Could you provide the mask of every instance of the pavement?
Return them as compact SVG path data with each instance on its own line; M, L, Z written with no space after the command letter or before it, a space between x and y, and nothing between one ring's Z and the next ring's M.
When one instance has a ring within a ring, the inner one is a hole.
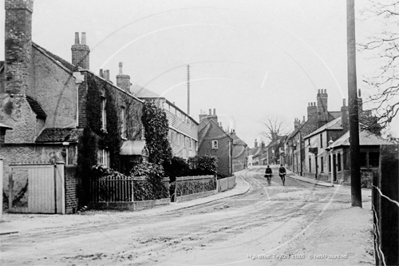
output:
M87 211L80 214L63 215L49 214L27 214L3 213L0 223L0 235L19 234L29 231L60 226L70 226L75 224L91 222L97 222L109 218L110 214L114 214L116 212L96 211ZM221 199L241 195L247 193L250 188L249 183L242 178L240 174L248 170L244 170L235 173L237 177L236 180L236 186L230 190L206 197L196 199L189 201L176 203L172 202L168 205L158 206L152 209L148 209L135 212L135 214L140 213L145 215L172 211L191 207L204 204ZM129 215L129 212L121 212L121 215Z
M23 233L29 231L60 226L71 226L77 224L91 222L100 222L110 217L108 216L115 214L115 211L111 212L103 211L88 211L77 214L66 215L46 214L25 214L3 213L0 223L0 235L17 234ZM193 207L194 206L204 204L225 198L242 195L248 192L250 188L249 183L240 175L248 170L243 170L236 173L236 185L233 189L213 195L184 202L177 203L173 202L168 205L158 206L152 209L148 209L137 212L133 212L135 216L139 213L145 215L166 212ZM321 186L331 187L331 184L326 182L305 177L299 176L288 170L287 171L289 177L305 182ZM118 212L119 215L132 215L132 212Z
M324 181L320 180L318 180L311 178L300 176L287 169L287 175L289 175L289 177L305 182L310 183L321 186L329 187L333 187L333 185L329 182Z

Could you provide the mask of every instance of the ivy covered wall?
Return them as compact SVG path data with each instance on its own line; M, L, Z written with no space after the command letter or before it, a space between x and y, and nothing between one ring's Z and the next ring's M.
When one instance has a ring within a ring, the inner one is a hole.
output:
M78 160L79 172L82 178L82 191L88 191L88 179L91 167L97 164L97 149L108 149L110 157L110 168L119 171L121 167L120 148L124 140L121 135L121 125L122 121L121 116L122 108L125 109L126 123L126 140L134 140L141 139L143 128L141 120L143 104L141 101L129 94L90 72L84 71L85 81L79 86L79 127L84 128L84 133L80 140ZM106 124L106 130L102 130L102 102L105 98Z

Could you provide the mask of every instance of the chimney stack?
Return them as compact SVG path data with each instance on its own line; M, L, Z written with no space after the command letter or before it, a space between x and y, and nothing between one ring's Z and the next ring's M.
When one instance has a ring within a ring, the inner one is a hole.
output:
M309 104L308 102L307 113L307 119L310 120L311 118L312 117L317 115L317 107L315 103L314 102L310 102Z
M89 48L87 44L86 46L86 33L82 32L81 35L81 43L79 40L79 34L77 31L75 34L75 44L73 44L71 48L72 54L72 64L78 67L85 69L89 69L89 58L90 50Z
M32 24L33 0L5 0L5 88L5 92L16 94L25 94L27 91L31 83L32 59Z
M130 88L132 84L131 84L130 80L130 76L128 75L123 74L123 63L121 62L119 62L119 73L116 77L116 82L117 86L121 88L129 93L130 93Z

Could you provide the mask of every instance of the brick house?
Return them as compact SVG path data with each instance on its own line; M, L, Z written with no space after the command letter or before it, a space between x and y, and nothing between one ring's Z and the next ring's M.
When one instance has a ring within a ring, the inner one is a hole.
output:
M319 89L316 96L317 102L309 102L307 108L307 117L304 116L302 121L299 119L295 119L294 124L294 131L287 136L284 141L284 149L285 161L287 168L299 175L303 175L305 166L305 146L304 137L308 135L312 132L331 121L340 116L341 112L339 111L328 111L328 94L326 89Z
M227 133L223 129L218 122L218 118L216 114L216 110L214 109L213 115L210 110L209 115L204 114L200 114L200 123L198 129L199 143L198 154L203 155L207 154L216 156L218 160L218 167L217 172L218 176L223 177L231 176L233 171L232 166L233 166L233 162L232 158L233 154L233 138Z
M230 132L230 136L233 140L233 156L232 160L233 166L233 172L239 171L244 169L247 168L248 149L247 144L238 137L235 131L235 129L234 129Z
M259 155L261 150L259 146L258 147L258 142L255 138L254 147L249 149L248 154L248 160L247 158L248 163L248 167L255 166L255 165L259 165Z
M331 180L331 171L333 171L333 177L335 182L349 184L350 182L350 167L351 161L350 152L349 131L346 131L346 133L332 143L328 150L328 167L329 177L324 180ZM368 172L377 171L379 167L380 147L382 145L392 145L395 144L374 134L365 130L359 132L360 166L362 177ZM332 154L332 160L330 159Z
M169 100L141 86L136 85L131 88L132 94L143 100L151 100L155 102L158 107L163 108L167 116L169 127L168 137L172 150L173 155L182 158L186 160L191 157L195 157L198 152L198 127L199 123Z
M98 162L119 170L128 167L130 160L125 157L146 155L142 139L143 127L141 123L142 101L131 94L123 77L117 77L117 86L109 80L109 70L96 75L89 70L89 61L90 50L86 42L86 35L75 33L75 42L72 46L72 64L31 41L32 23L33 0L5 0L6 13L5 32L5 62L0 65L0 122L13 129L1 130L0 155L4 160L4 180L5 196L8 183L9 163L14 162L43 162L56 161L65 163L65 179L67 191L66 213L77 211L77 185L88 176L77 176L78 163L87 156L87 149L92 149L91 153ZM85 142L85 135L90 134L93 146L88 148L89 144ZM140 148L132 155L132 146Z

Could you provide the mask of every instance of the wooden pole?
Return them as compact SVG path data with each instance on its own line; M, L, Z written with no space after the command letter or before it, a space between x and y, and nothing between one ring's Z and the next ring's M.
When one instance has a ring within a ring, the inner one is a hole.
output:
M347 43L348 77L348 86L349 108L350 143L351 171L351 195L352 207L362 207L361 190L361 185L360 166L359 157L360 153L359 148L359 122L358 111L357 88L356 61L356 52L355 29L355 17L354 0L347 0Z

